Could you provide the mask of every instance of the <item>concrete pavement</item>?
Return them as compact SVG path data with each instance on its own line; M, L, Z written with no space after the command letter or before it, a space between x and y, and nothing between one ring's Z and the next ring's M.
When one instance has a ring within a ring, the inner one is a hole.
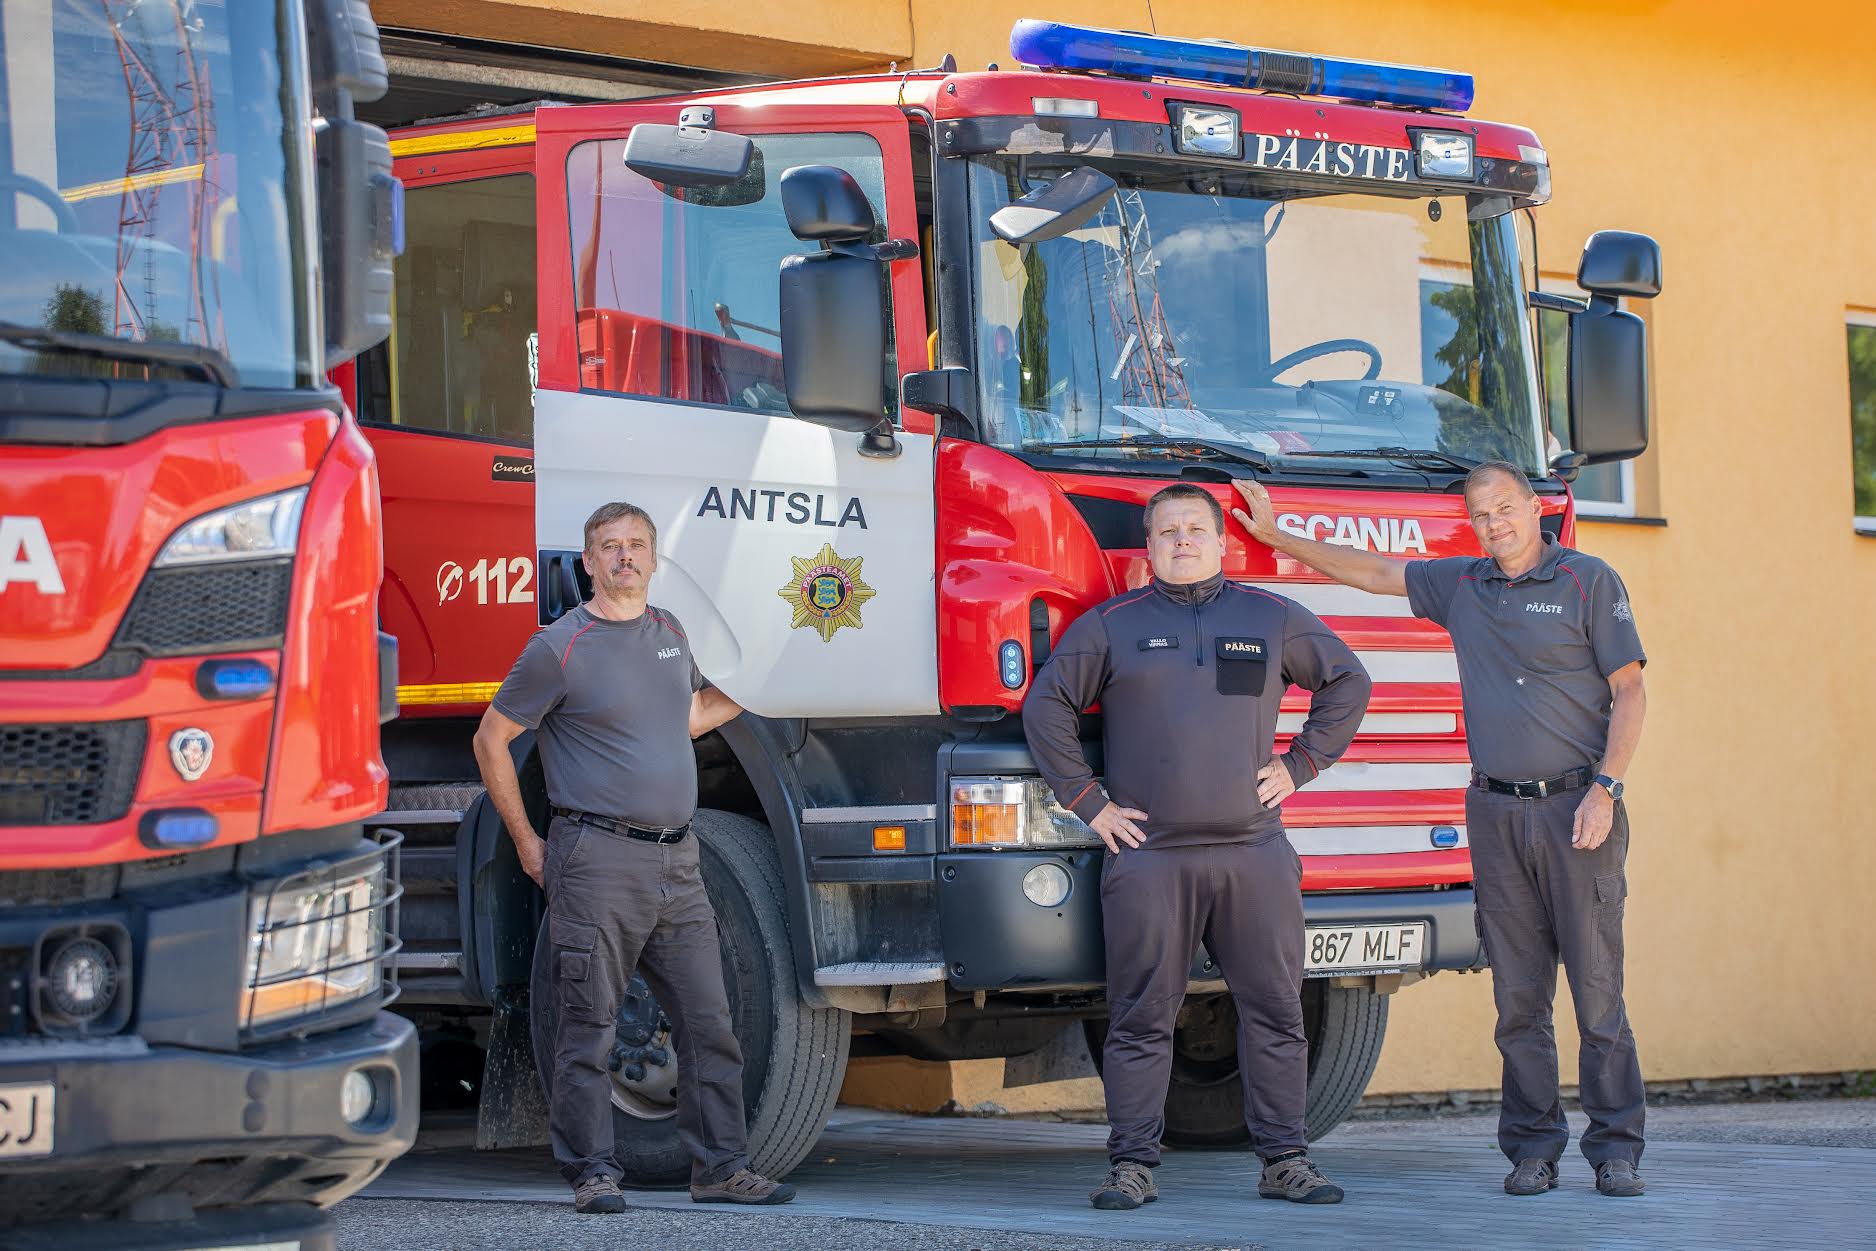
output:
M1506 1165L1494 1146L1489 1115L1355 1122L1316 1146L1316 1159L1350 1194L1339 1207L1301 1207L1256 1199L1252 1160L1242 1152L1169 1152L1158 1174L1162 1201L1134 1213L1097 1213L1084 1196L1104 1168L1104 1127L1001 1119L923 1119L842 1108L808 1163L792 1176L803 1196L785 1210L696 1209L683 1192L633 1191L624 1218L578 1218L547 1153L535 1150L479 1154L462 1150L419 1151L400 1161L364 1194L337 1208L343 1248L658 1245L728 1251L743 1247L1033 1249L1110 1246L1296 1249L1359 1247L1783 1248L1876 1247L1876 1100L1841 1100L1810 1104L1650 1109L1652 1138L1643 1167L1651 1191L1639 1200L1609 1200L1594 1193L1592 1173L1579 1156L1566 1157L1559 1191L1517 1200L1499 1190ZM1756 1141L1722 1141L1742 1131Z

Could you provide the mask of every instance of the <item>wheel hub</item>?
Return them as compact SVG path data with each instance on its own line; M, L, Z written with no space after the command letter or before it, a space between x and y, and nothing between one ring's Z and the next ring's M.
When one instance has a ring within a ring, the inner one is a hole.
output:
M676 1115L678 1069L670 1023L641 977L635 975L629 982L616 1021L616 1038L606 1063L611 1076L611 1098L614 1106L631 1116L645 1120L665 1119Z

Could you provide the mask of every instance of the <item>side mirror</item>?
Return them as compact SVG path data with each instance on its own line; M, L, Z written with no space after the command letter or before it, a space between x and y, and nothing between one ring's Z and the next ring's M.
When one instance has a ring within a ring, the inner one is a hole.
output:
M1645 325L1640 318L1617 307L1617 297L1653 298L1661 290L1659 245L1649 236L1619 231L1599 231L1587 243L1578 269L1578 284L1593 295L1586 307L1570 315L1569 404L1572 450L1581 455L1581 464L1599 464L1631 459L1645 450L1649 440L1649 397Z
M388 137L379 127L353 119L354 102L378 99L389 84L377 29L367 6L346 0L323 0L318 20L309 22L308 60L315 101L325 123L314 141L321 234L322 299L325 328L325 364L329 370L384 340L390 334L394 260L404 246L403 186L394 176Z
M801 166L787 170L780 180L779 191L786 220L793 234L803 241L831 243L861 243L876 230L876 220L871 206L857 182L847 171L831 166Z
M874 249L863 243L876 227L874 214L857 182L846 171L830 166L802 166L785 171L778 185L789 226L798 238L822 242L822 252L785 258L780 267L780 325L785 393L791 410L798 418L843 431L872 433L865 449L888 455L897 450L890 433L878 429L886 424L884 366L888 311L883 268Z
M1630 459L1645 451L1650 437L1645 328L1640 318L1600 299L1570 318L1569 405L1572 450L1582 455L1584 464L1598 464Z
M954 427L961 426L973 438L979 434L977 394L970 370L958 366L906 373L900 380L900 406L928 413L940 418L942 432L947 421Z
M1093 219L1117 190L1114 180L1090 167L1082 166L1067 172L994 213L990 219L991 230L1001 238L1014 245L1039 243L1062 237Z
M623 160L629 169L654 182L690 188L723 186L737 182L748 172L755 147L749 137L714 129L714 110L705 106L683 109L678 126L646 123L635 125L628 136Z
M1661 291L1661 257L1658 243L1649 236L1631 232L1606 230L1592 234L1585 246L1578 269L1577 285L1595 296L1653 298Z

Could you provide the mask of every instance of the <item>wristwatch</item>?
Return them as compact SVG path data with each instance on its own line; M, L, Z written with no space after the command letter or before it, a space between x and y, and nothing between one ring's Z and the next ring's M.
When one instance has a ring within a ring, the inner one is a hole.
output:
M1614 779L1605 774L1597 774L1593 779L1594 783L1602 786L1607 790L1613 800L1622 800L1624 792L1624 785L1620 780Z

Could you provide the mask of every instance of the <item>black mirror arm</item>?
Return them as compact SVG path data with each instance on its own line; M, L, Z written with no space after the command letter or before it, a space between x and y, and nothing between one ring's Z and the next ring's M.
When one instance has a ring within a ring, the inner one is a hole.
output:
M1534 290L1527 292L1527 303L1531 307L1543 310L1571 314L1583 312L1589 307L1589 303L1581 298Z
M877 244L853 241L823 241L824 251L876 262L890 262L914 259L920 254L917 243L910 239L889 239Z

